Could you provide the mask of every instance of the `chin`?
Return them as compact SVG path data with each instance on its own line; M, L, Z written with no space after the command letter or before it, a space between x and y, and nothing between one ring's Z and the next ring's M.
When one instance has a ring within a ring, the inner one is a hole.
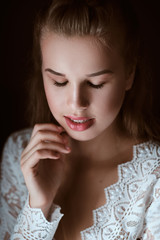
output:
M89 141L95 139L99 134L89 130L82 131L78 132L79 131L74 131L66 129L67 134L73 139L79 141Z
M94 139L102 134L106 128L106 126L100 127L102 128L97 128L97 126L95 126L95 124L87 129L83 131L78 131L70 129L64 122L61 122L60 124L65 130L69 136L73 139L77 141L90 141Z

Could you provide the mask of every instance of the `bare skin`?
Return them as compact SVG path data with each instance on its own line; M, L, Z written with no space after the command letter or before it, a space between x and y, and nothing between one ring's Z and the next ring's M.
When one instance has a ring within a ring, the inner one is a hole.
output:
M128 142L128 146L121 151L116 153L110 160L106 161L97 162L93 161L91 164L88 159L84 157L80 157L78 163L77 159L73 158L70 162L76 160L78 164L73 168L74 172L70 170L69 183L68 187L67 180L60 190L55 199L55 202L61 206L64 216L61 221L55 235L56 240L81 240L80 232L93 225L93 210L100 207L106 203L104 188L105 188L117 182L118 180L118 170L117 168L119 164L126 162L132 159L133 150L132 146L133 142L132 143L131 138ZM65 156L68 158L70 155Z
M45 92L49 107L54 117L63 128L59 128L52 124L41 124L34 127L30 142L22 154L21 165L22 170L30 196L30 206L36 208L41 208L46 218L48 218L50 208L53 202L61 206L64 216L61 220L55 235L56 240L81 240L80 232L93 224L93 220L92 211L98 207L102 206L105 202L104 188L114 183L118 180L117 165L132 159L132 147L135 142L126 135L118 126L118 115L126 93L132 86L134 75L134 68L130 72L125 66L124 60L119 52L116 48L111 51L100 44L91 37L75 37L67 38L55 34L51 32L46 32L41 40L42 62L42 72ZM73 129L71 125L66 122L66 117L92 120L93 124L86 129L77 130Z
M50 207L56 194L57 190L61 184L63 174L64 164L63 165L64 158L64 154L70 153L70 150L67 146L67 139L64 135L63 137L59 134L63 131L63 127L58 129L55 125L51 124L44 124L40 125L36 125L33 130L31 138L29 143L22 153L21 158L21 169L23 173L27 188L28 188L30 198L29 199L31 207L41 208L45 216L47 217Z
M52 124L41 124L34 127L30 142L22 154L21 163L21 167L29 193L30 198L30 206L36 208L41 208L46 218L48 218L50 208L53 202L60 205L64 214L55 235L56 240L64 240L68 239L81 240L80 232L93 224L92 210L97 208L105 204L104 188L118 181L117 166L119 164L132 159L132 141L129 141L128 148L122 148L122 152L115 152L111 159L111 155L107 161L100 156L99 161L95 161L92 156L85 154L85 150L80 152L80 146L83 148L83 143L82 145L70 139L66 134L62 134L63 128L59 128ZM72 149L66 148L69 144Z

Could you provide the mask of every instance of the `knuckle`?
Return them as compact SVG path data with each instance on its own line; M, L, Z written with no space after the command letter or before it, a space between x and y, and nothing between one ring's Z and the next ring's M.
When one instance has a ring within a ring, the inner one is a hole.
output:
M57 141L59 142L63 142L64 141L62 136L57 132L56 131L55 136Z
M27 169L27 167L25 163L24 165L23 161L20 165L22 173L25 174L25 173Z
M34 130L36 130L40 129L40 127L41 125L37 123L34 125Z
M42 124L37 123L37 124L34 125L33 132L35 133L39 132L42 128Z
M37 136L40 140L41 141L45 140L44 139L44 135L42 130L38 130L37 132Z
M45 144L45 142L41 141L40 141L38 145L38 149L40 150L40 149L44 148Z
M41 149L37 149L34 154L34 157L38 159L42 157L42 150Z
M40 128L40 124L35 124L33 128L31 138L35 135Z

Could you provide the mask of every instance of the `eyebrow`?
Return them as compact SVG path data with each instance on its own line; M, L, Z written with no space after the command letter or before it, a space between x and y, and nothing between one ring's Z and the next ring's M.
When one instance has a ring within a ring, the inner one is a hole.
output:
M104 74L113 73L111 70L104 69L104 70L89 74L85 75L88 77L94 77L99 76ZM57 72L49 68L45 69L46 72L49 72L53 74L58 76L62 76L65 77L65 74Z
M99 76L104 74L113 73L111 70L104 69L104 70L97 72L85 75L88 77L94 77Z
M60 73L53 70L49 68L45 69L46 72L49 72L55 75L61 76L65 77L65 74Z

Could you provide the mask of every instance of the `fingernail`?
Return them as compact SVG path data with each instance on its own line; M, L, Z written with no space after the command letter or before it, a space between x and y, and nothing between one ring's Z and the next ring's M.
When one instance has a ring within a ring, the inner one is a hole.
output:
M59 158L60 156L60 154L59 153L55 153L55 157Z
M65 138L63 138L63 142L67 145L68 144L68 140Z
M66 146L65 149L69 151L71 150L70 147Z
M60 126L57 127L57 128L59 132L62 132L64 129Z

